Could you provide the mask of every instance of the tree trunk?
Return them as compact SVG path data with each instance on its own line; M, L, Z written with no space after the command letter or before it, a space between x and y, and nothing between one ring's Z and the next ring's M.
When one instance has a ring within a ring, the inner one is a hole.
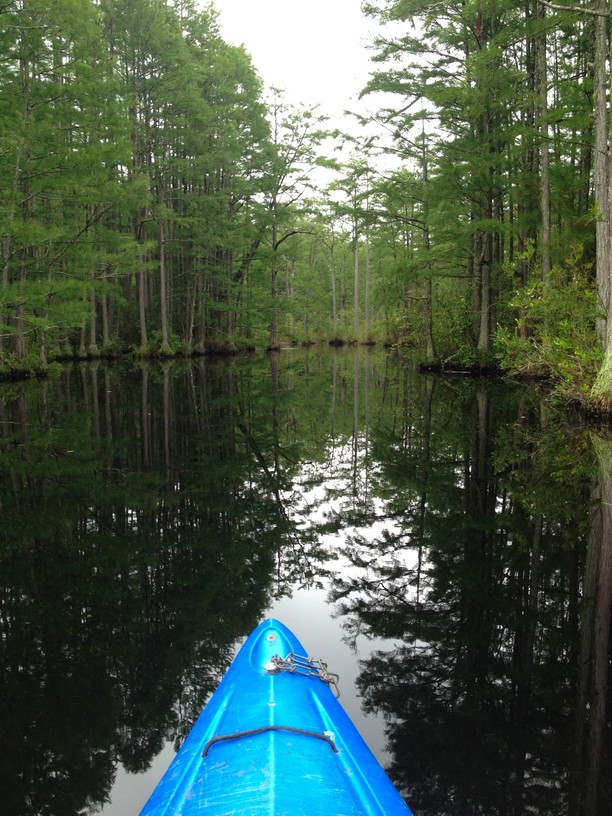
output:
M146 261L145 257L141 257L141 264L143 268L137 273L138 281L139 324L140 332L140 347L142 353L146 352L148 344L148 339L146 315L146 273L144 267Z
M545 285L549 285L551 269L550 242L551 238L550 201L550 173L548 111L547 43L545 30L546 9L541 3L537 3L537 13L542 22L542 31L538 33L535 44L536 52L536 92L538 103L540 176L540 199L541 221L540 249L542 277Z
M490 352L491 331L492 287L492 273L493 251L491 229L487 227L481 231L480 246L480 253L477 262L480 267L480 315L478 345L478 351L485 356ZM482 216L489 225L493 220L493 182L494 170L489 168L489 186L483 193L484 200L482 211ZM491 125L487 122L487 131Z
M272 314L269 332L269 350L275 351L279 349L279 336L278 313L278 270L276 266L276 256L273 260L271 272L271 285L272 307Z
M334 244L335 242L335 237L332 233L332 238L330 248L330 268L331 282L332 304L332 338L334 341L338 339L337 322L337 288L336 277Z
M607 57L607 18L597 15L595 22L595 60L594 71L595 93L594 110L595 134L594 185L595 206L597 211L596 234L596 260L597 280L599 295L605 314L609 316L610 304L610 276L609 193L608 189L609 165L608 149L606 61ZM606 338L606 320L599 320L598 329L603 342ZM606 0L598 0L598 10L606 12Z
M355 220L354 229L353 258L354 286L354 339L357 341L359 337L360 322L359 311L359 247L356 221Z
M10 254L10 236L5 234L2 238L2 273L0 287L2 291L8 288L8 270ZM5 331L3 327L6 323L7 317L4 312L0 311L0 352L2 352L4 343Z
M104 350L108 349L110 342L110 320L108 299L106 295L103 295L100 299L102 323L102 341Z
M366 232L365 245L365 293L364 310L365 332L365 339L367 343L370 339L370 290L371 280L370 257L370 249L369 234Z
M489 231L483 231L480 236L479 245L480 255L477 261L479 269L478 279L480 283L480 296L479 300L480 304L479 320L478 351L486 355L490 349L490 318L489 311L491 307L491 236Z
M97 329L97 310L95 293L92 291L90 294L90 307L89 330L89 339L88 350L89 356L93 357L98 356L99 353L96 341Z
M596 235L596 255L597 281L599 297L607 318L599 321L598 330L605 350L603 362L591 391L590 400L596 407L608 413L612 412L612 300L610 296L611 262L611 238L610 231L612 224L612 198L608 184L610 172L609 167L608 143L609 131L612 125L607 107L606 66L608 47L607 30L608 18L602 15L607 11L606 0L598 0L598 10L602 13L596 17L595 25L596 33L594 74L595 80L595 149L594 172L594 193L597 212Z
M160 286L160 307L161 329L162 339L160 351L163 355L172 355L172 350L169 344L167 278L165 245L166 243L166 220L162 214L159 224L159 264Z
M285 254L284 259L285 283L285 294L288 302L290 303L293 298L293 281L295 277L295 259L290 259ZM292 336L295 328L295 319L291 311L289 314L289 331Z
M430 254L431 248L431 241L429 223L429 173L427 144L425 130L423 121L422 134L422 167L423 189L423 247L425 252L426 276L423 287L423 313L425 321L426 333L425 362L432 362L435 358L435 346L433 332L433 284L430 272L431 268Z
M272 250L273 254L271 268L271 286L272 312L269 330L269 343L268 347L270 351L275 351L279 349L278 300L278 269L277 265L278 261L277 257L278 247L278 225L275 220L272 226ZM272 211L276 212L277 203L275 198L272 203Z

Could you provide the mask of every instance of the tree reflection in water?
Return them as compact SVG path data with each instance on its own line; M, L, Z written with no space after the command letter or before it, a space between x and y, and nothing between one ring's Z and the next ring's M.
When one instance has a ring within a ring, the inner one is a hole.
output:
M335 578L331 594L351 639L358 633L391 639L397 644L362 661L359 683L366 707L385 712L392 761L390 772L417 814L547 814L580 813L589 816L611 813L610 768L609 644L610 596L610 471L600 467L596 482L599 498L590 532L592 468L585 433L549 423L545 414L521 402L511 404L491 385L440 384L423 382L423 399L399 401L404 407L399 420L371 430L372 460L383 490L374 489L384 505L377 511L389 520L389 529L376 536L352 534L342 552L351 569ZM440 388L457 392L463 405L439 394Z
M1 579L0 730L3 735L0 798L3 811L15 814L71 814L106 801L118 763L133 773L146 769L168 739L180 743L230 662L235 642L257 624L270 598L319 570L315 531L299 537L281 498L291 484L280 463L278 399L269 371L249 367L164 364L125 373L96 364L72 368L55 382L4 387L0 413L0 569Z
M105 802L119 764L133 772L146 768L167 740L179 743L231 659L235 643L259 621L274 598L290 596L297 587L329 587L332 606L344 624L347 641L382 637L396 645L363 657L359 682L365 706L386 713L390 771L418 816L519 814L601 816L611 813L609 669L610 545L608 443L548 415L531 389L423 376L391 356L349 351L273 355L256 361L162 363L126 371L98 364L75 366L55 381L4 386L0 389L0 728L3 735L0 800L13 815L76 814Z

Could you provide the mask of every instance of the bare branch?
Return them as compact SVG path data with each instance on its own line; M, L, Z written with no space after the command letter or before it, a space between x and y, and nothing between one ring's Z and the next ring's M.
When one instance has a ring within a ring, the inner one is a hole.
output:
M558 11L562 11L599 17L603 17L607 18L611 17L611 12L587 8L580 6L576 6L564 5L551 2L548 0L538 0L538 3L551 10Z

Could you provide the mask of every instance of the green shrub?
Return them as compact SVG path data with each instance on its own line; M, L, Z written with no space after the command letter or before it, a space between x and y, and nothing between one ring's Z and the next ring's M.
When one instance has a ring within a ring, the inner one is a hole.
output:
M590 266L582 262L582 247L575 246L563 267L555 266L547 283L540 281L520 289L511 301L511 305L517 312L515 331L499 329L496 339L496 348L502 367L513 375L545 378L554 384L556 393L567 400L584 399L588 396L602 361L602 351L596 331L596 323L602 314Z

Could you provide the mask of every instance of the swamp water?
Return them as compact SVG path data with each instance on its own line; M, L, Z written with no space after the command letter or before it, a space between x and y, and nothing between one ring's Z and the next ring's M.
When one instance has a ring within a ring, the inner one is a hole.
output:
M15 816L136 815L231 660L235 648L262 618L273 615L292 627L310 653L340 674L341 701L418 816L554 816L608 816L612 811L612 769L609 626L612 591L612 475L606 465L608 442L550 416L533 390L492 381L426 377L390 354L346 349L287 351L269 358L179 362L141 366L74 365L47 382L0 384L0 811Z

